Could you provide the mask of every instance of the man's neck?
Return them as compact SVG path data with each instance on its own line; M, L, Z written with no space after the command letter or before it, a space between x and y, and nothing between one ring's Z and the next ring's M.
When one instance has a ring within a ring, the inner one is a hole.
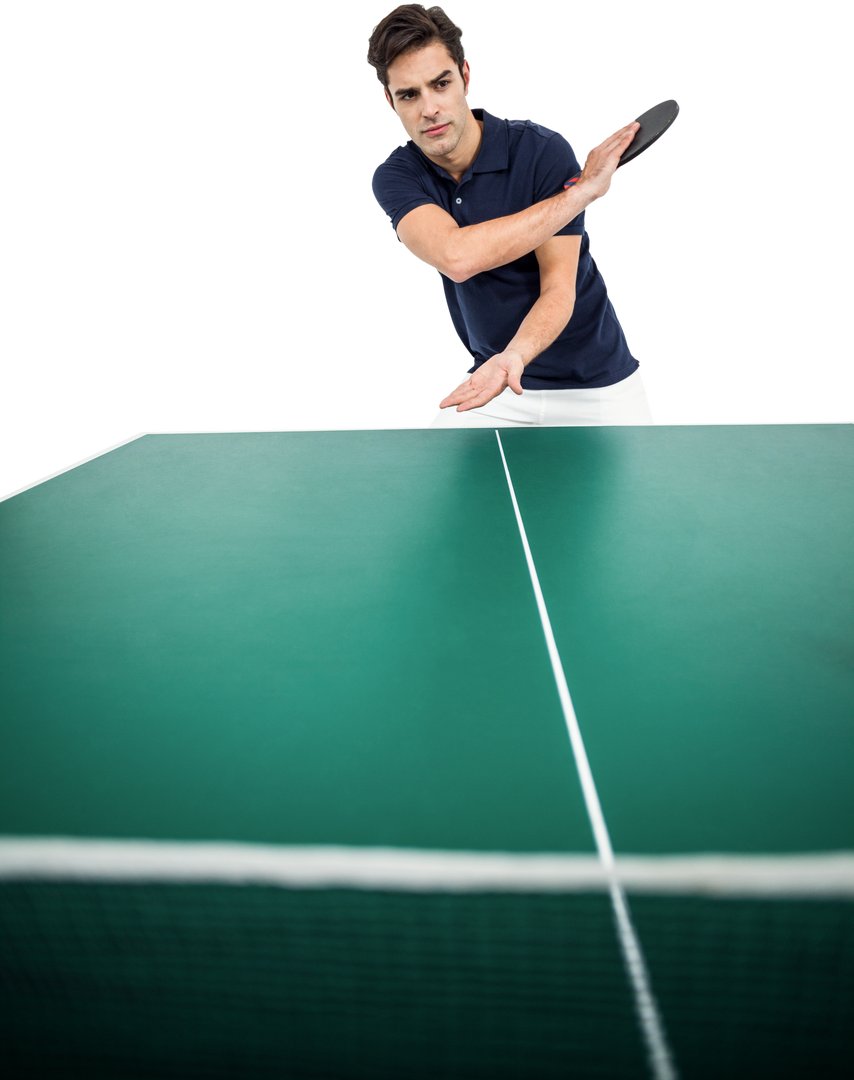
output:
M476 120L473 115L472 122L477 125L476 129L477 133L477 142L471 156L462 168L457 168L452 172L444 166L440 166L448 174L455 184L459 184L461 180L470 169L477 159L478 154L484 143L484 120Z

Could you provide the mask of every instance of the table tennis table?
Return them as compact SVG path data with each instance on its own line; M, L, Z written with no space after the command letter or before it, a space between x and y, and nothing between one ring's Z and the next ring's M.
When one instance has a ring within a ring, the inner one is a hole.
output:
M854 1075L854 429L850 425L352 431L144 435L0 503L0 1065L8 1077L522 1077L849 1077Z

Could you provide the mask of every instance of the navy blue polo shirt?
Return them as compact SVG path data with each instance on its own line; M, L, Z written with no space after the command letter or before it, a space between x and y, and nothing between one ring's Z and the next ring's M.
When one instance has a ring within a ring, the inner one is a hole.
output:
M529 121L503 121L475 108L474 117L483 121L483 138L479 155L458 184L411 141L395 150L373 175L373 192L396 229L401 219L418 206L434 203L450 214L461 227L513 214L562 191L565 181L582 171L569 144L561 135ZM526 366L521 382L526 389L592 388L610 385L628 377L639 365L630 352L602 278L590 253L583 212L555 235L582 235L575 304L571 319L556 341ZM534 252L458 284L440 274L455 330L474 359L472 371L508 345L540 293L539 265Z

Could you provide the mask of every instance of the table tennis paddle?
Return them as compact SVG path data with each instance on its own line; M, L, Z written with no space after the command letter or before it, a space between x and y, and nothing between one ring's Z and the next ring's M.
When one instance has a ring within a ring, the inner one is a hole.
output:
M632 160L659 139L674 121L679 112L679 107L676 101L671 99L661 103L650 109L636 119L640 126L632 141L620 157L618 168ZM580 178L580 174L565 183L564 188L572 186Z

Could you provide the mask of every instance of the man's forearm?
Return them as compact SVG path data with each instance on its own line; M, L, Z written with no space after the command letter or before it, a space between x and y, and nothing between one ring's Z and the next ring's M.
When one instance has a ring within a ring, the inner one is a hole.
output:
M518 353L526 366L554 342L569 322L573 312L575 297L573 292L561 287L555 287L542 292L504 352L512 350Z
M577 216L594 200L586 188L579 189L577 185L516 214L461 228L452 232L448 239L447 263L450 277L457 282L462 282L476 274L502 266L519 258L543 244Z

